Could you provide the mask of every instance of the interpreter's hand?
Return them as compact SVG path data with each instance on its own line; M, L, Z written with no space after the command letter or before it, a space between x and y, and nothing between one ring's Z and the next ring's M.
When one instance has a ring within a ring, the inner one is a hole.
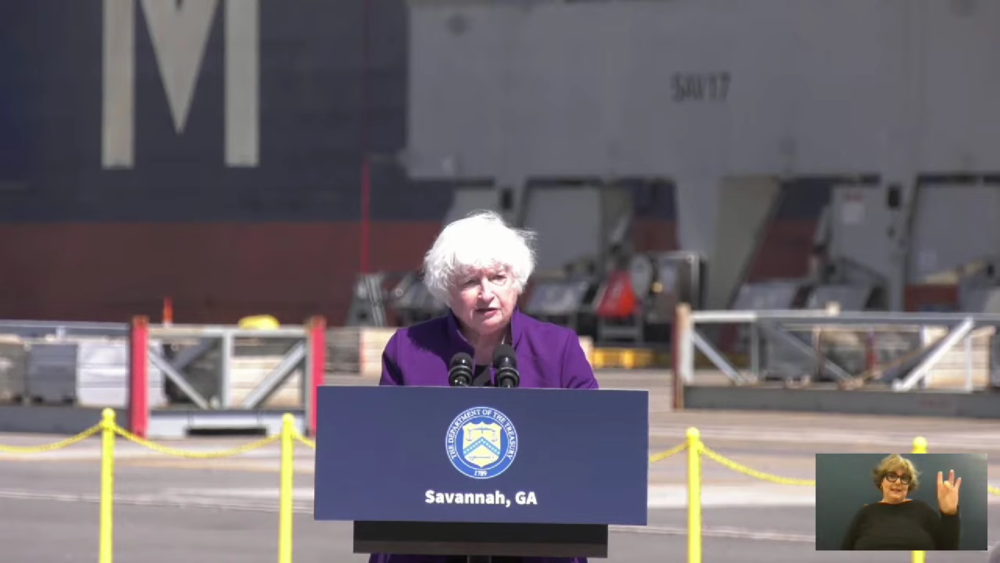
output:
M948 480L943 480L943 476L940 470L937 475L937 495L940 511L944 514L949 515L953 515L957 513L959 500L959 492L962 480L960 476L956 482L954 470L950 470Z

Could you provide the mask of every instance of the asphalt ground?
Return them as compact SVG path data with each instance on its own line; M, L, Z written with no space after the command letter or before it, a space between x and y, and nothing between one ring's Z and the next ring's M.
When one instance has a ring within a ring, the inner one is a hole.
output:
M173 458L119 440L116 470L115 561L153 563L208 562L275 562L277 554L278 445L232 458L208 460ZM931 451L991 453L990 479L1000 486L1000 424L987 421L869 416L865 417L777 413L669 412L669 389L663 373L601 373L602 386L651 389L651 453L680 444L688 427L698 427L706 444L719 453L751 468L787 477L813 479L815 452L907 452L916 433L927 437ZM97 562L100 443L91 439L66 449L36 455L0 455L0 562ZM729 563L762 562L773 563L865 561L874 563L911 561L908 553L839 553L814 550L814 488L769 484L705 460L703 494L703 562ZM651 465L649 526L612 529L610 550L612 562L687 561L686 494L686 465L683 454ZM350 524L312 521L312 451L303 446L296 450L295 562L366 561L366 556L351 554ZM170 446L212 452L248 442L250 438L202 438L167 442ZM985 552L940 553L927 553L927 563L986 562ZM51 436L0 434L0 445L44 444L63 437ZM1000 542L1000 497L991 497L989 544ZM368 384L364 381L346 379L334 383Z

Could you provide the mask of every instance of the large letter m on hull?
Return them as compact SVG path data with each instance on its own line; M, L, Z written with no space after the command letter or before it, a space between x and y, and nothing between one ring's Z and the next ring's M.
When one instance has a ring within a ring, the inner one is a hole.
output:
M204 56L212 20L221 0L104 0L102 164L106 168L130 168L134 165L135 89L135 30L137 1L145 18L176 133L183 135ZM227 166L256 167L259 161L259 74L258 0L222 0L225 8L225 158Z

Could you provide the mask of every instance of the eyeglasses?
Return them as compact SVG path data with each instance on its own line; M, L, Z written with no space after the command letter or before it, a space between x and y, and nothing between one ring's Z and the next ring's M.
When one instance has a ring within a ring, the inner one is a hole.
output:
M894 473L889 473L885 475L885 479L894 484L897 480L901 483L908 486L911 482L911 476L900 476Z

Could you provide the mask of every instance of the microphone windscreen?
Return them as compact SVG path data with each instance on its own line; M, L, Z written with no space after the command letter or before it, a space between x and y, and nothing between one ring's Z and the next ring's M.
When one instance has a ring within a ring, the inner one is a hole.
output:
M512 366L517 367L516 353L512 346L506 344L502 344L496 348L493 357L494 365L499 365L504 360L509 360Z
M467 353L463 352L459 352L453 356L449 365L452 368L462 365L463 366L472 367L473 363L472 357Z

